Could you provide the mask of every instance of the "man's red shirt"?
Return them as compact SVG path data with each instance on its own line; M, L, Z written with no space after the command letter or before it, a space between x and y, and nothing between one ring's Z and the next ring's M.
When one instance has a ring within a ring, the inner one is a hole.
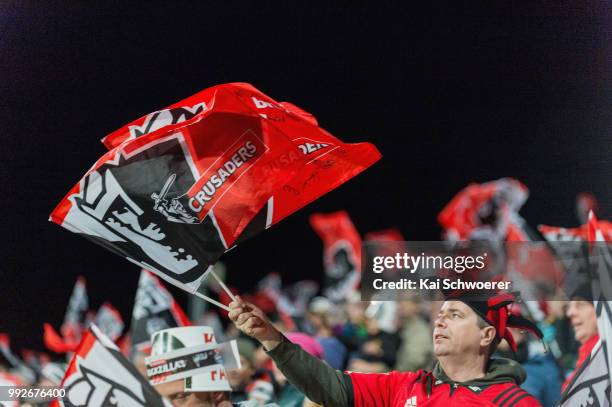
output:
M462 406L532 407L540 406L538 400L519 387L517 383L522 382L521 374L522 369L518 363L505 361L507 371L514 369L519 373L513 378L511 374L506 377L489 373L483 378L476 381L461 383L452 382L438 369L432 373L421 370L416 372L392 372L384 374L349 373L352 382L354 407L411 407L434 406Z

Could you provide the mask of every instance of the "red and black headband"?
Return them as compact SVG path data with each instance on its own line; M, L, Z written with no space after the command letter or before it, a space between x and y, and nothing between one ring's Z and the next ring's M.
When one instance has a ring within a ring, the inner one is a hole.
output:
M543 335L539 328L531 321L520 315L515 314L510 312L510 306L518 300L517 295L513 293L505 293L492 295L485 299L473 294L456 294L447 296L447 300L455 300L463 302L471 308L489 324L496 329L496 336L507 341L513 351L517 352L517 346L511 331L507 328L516 328L529 331L540 339L542 339Z

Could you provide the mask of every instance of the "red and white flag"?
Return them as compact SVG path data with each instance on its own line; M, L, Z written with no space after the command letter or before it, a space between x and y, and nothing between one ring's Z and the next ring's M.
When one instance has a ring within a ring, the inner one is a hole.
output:
M598 329L608 369L608 390L607 399L610 404L612 400L612 291L612 223L604 221L598 221L594 213L591 211L588 217L588 237L590 242L594 242L592 254L594 260L593 265L595 278L593 284L594 303L597 316Z
M380 156L375 147L367 143L349 145L341 142L316 125L312 117L289 105L279 104L250 85L237 83L212 87L161 111L155 112L125 126L105 138L103 143L112 149L98 160L51 214L51 220L76 233L82 234L189 292L196 292L211 265L240 239L245 239L268 227L372 165Z
M323 260L325 275L323 286L323 294L334 302L342 302L358 289L361 275L361 239L346 210L327 214L313 214L310 218L311 226L323 241L324 249Z
M124 142L195 118L214 108L216 95L220 89L234 88L240 100L244 102L269 124L279 128L288 136L293 144L293 148L280 155L277 160L270 161L273 169L280 170L291 166L297 162L303 162L296 176L289 182L276 190L239 240L243 240L277 223L299 209L352 178L379 160L381 156L376 147L369 143L344 143L320 127L314 116L289 102L277 102L247 83L233 83L209 88L165 108L151 113L134 121L103 138L102 143L111 150Z
M153 333L164 329L191 325L184 312L168 290L162 284L156 276L144 269L141 272L135 299L130 330L132 345L135 349L145 353L150 353L150 341Z
M53 401L52 406L73 407L104 407L114 405L128 406L157 407L170 406L169 402L165 401L138 371L121 353L114 343L99 330L96 326L92 325L86 332L71 361L60 386L65 389L65 398Z
M519 181L511 178L504 178L482 184L472 183L459 192L445 207L438 215L438 220L445 230L446 239L459 241L474 240L505 241L531 241L527 225L518 212L528 198L529 192L526 186Z
M51 324L45 323L43 340L47 348L57 353L61 353L72 352L80 342L82 333L86 328L85 316L89 308L85 277L79 276L73 289L67 308L63 323L60 329L61 335L57 333Z
M609 405L612 401L612 295L612 223L605 221L598 221L592 211L590 211L587 223L577 228L562 228L547 226L540 226L540 230L556 251L567 268L568 278L578 275L583 278L574 284L572 280L565 284L575 286L590 282L592 299L596 310L599 340L586 361L582 365L562 394L560 406L567 407L578 405Z
M113 305L106 301L98 310L94 319L95 324L105 336L109 337L114 343L121 335L124 328L124 322L118 310Z

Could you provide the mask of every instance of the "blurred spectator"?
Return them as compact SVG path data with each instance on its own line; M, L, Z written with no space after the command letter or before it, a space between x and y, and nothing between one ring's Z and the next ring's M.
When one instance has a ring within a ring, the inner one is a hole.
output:
M597 318L593 302L579 299L570 300L566 314L575 332L575 338L581 345L578 352L578 357L575 370L567 379L563 384L563 390L567 387L578 370L589 356L593 348L599 339L597 323Z
M334 306L328 299L321 297L316 297L311 303L307 314L307 318L312 327L316 339L323 348L323 359L331 366L340 370L344 368L347 355L347 350L343 343L333 335L330 319L335 317L330 314L335 313Z
M256 348L255 344L249 339L243 338L238 338L237 343L241 365L240 369L229 370L227 373L228 380L232 389L231 398L232 402L239 402L249 399L247 392L247 388L252 384L255 371L254 364L254 360Z
M422 316L420 313L420 302L416 299L402 298L398 303L398 316L400 329L399 334L402 342L397 354L397 360L394 369L401 371L416 371L420 369L428 367L432 360L433 356L432 331L431 327Z
M396 362L396 356L401 343L400 336L396 333L391 333L381 329L376 318L369 318L365 320L368 333L368 337L362 344L358 352L355 356L349 363L348 370L369 373L377 373L386 372L392 369Z
M563 377L567 376L574 368L576 364L576 358L579 346L579 342L575 339L574 332L569 319L566 316L568 301L560 300L557 298L546 303L548 307L547 320L548 327L553 331L550 335L544 330L545 338L563 373Z
M368 338L368 333L365 322L365 317L364 315L367 302L361 302L358 294L357 296L347 300L345 307L348 320L345 324L341 325L338 330L337 336L351 354L356 352L360 349L361 345Z

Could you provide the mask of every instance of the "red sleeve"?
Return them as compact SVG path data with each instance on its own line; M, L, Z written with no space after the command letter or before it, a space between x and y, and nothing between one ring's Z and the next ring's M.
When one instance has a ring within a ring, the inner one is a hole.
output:
M410 372L398 372L394 371L389 373L362 373L348 372L352 382L354 405L356 407L387 407L392 405L392 397L396 392L398 383L406 383L415 380L418 374Z

